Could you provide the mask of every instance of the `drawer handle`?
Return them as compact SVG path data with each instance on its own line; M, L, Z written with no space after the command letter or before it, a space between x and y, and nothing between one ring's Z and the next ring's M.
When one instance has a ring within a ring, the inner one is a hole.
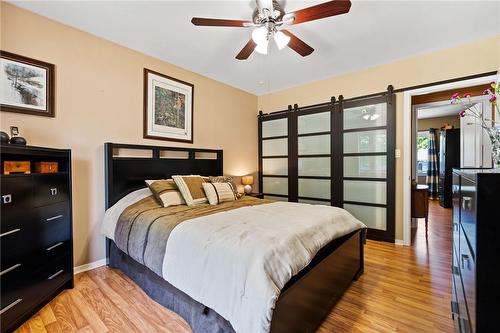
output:
M17 300L11 303L2 309L0 311L0 315L1 315L16 305L22 301L22 299L17 299Z
M4 233L0 234L0 238L6 236L20 231L22 229L15 229L8 231Z
M51 188L50 191L50 193L52 196L57 195L57 188Z
M8 204L12 202L12 195L10 194L6 194L8 195L3 195L2 198L2 203L4 204Z
M58 219L63 217L62 213L61 215L57 215L46 219L47 222Z
M461 265L463 270L465 265L464 263L466 262L467 264L467 269L470 270L470 259L469 255L463 254L462 253L461 260Z
M62 270L60 270L49 277L48 276L48 280L52 280L53 279L65 271L61 269Z
M470 203L472 199L473 198L465 196L463 197L462 198L462 206L464 210L470 210Z
M19 264L16 264L0 272L0 276L1 276L21 266L21 264L17 263Z
M63 243L64 242L60 242L56 244L47 248L46 247L46 251L50 251L54 249L55 248L56 248L62 245Z

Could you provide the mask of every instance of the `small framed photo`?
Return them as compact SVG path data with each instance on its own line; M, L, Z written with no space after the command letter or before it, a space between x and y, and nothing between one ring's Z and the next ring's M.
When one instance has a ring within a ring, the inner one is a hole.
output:
M0 50L0 107L1 111L22 113L50 117L54 117L54 70L55 66L52 64L29 58Z
M194 92L194 85L153 71L148 69L144 69L144 138L183 142L193 143L193 114Z

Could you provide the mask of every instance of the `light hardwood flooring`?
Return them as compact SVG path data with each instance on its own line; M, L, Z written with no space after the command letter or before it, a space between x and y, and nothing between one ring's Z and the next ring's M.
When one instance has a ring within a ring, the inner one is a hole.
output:
M429 237L426 241L424 221L420 222L414 246L407 247L372 241L368 241L365 250L365 273L359 280L355 281L326 319L319 329L317 333L339 332L453 332L450 310L451 287L450 282L451 223L450 210L441 208L436 202L430 202ZM15 332L21 333L52 332L190 332L189 327L183 319L153 301L129 279L117 270L102 267L76 276L76 287L72 290L64 291Z

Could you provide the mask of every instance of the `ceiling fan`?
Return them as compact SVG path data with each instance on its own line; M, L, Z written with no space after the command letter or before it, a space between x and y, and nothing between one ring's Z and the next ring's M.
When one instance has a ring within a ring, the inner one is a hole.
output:
M257 6L253 14L252 21L223 19L203 18L194 17L191 21L195 26L211 26L234 27L255 28L252 33L252 37L243 48L235 57L239 60L244 60L248 58L254 50L259 53L263 54L267 54L269 41L273 38L279 50L287 46L289 47L304 57L310 55L314 49L289 31L282 28L285 26L293 25L338 15L348 13L352 3L348 0L334 0L292 12L286 13L276 0L256 0Z

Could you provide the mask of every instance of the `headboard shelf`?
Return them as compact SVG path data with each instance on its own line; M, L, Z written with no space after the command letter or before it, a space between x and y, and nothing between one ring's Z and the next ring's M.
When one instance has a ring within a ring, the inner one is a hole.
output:
M145 145L114 143L104 143L105 163L106 201L106 209L111 206L124 196L131 192L146 186L144 180L151 179L163 179L170 178L174 175L198 174L207 176L212 175L223 175L223 150L214 149L173 147ZM118 156L115 154L118 149L125 149L128 151L150 151L151 157L137 156ZM176 157L160 156L163 151L181 152L185 152L187 157ZM215 158L197 158L197 153L212 154Z

